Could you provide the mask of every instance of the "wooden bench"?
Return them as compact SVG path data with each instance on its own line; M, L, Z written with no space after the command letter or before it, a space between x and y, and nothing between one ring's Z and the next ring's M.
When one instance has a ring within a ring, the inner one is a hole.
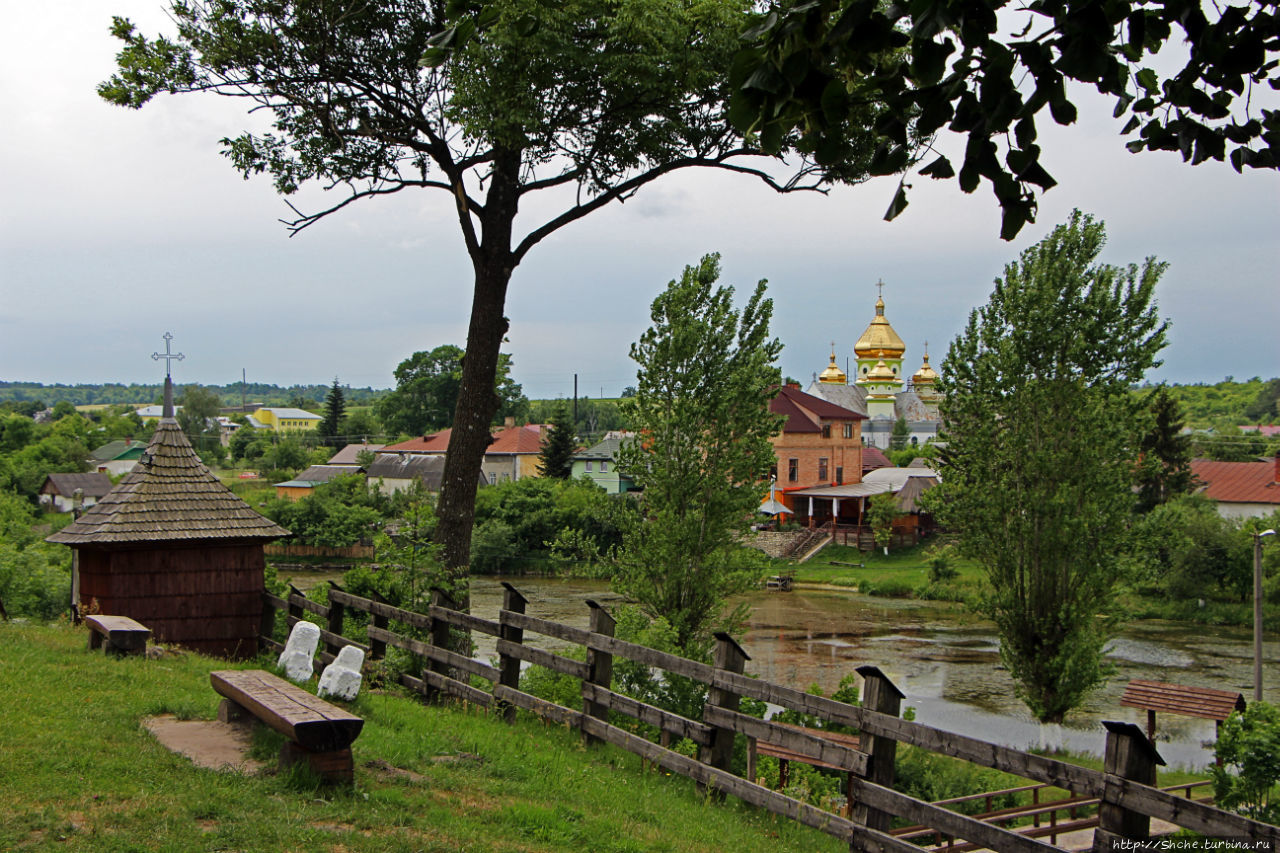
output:
M211 682L215 692L224 697L218 712L218 719L224 722L237 722L251 716L289 739L281 749L280 762L282 767L305 761L325 782L353 783L353 761L350 746L363 729L362 719L270 673L261 670L211 671Z
M122 616L98 615L84 616L84 621L89 629L88 648L93 651L104 646L102 641L106 640L105 652L123 655L144 654L151 631L131 618Z
M846 789L850 785L854 774L845 768L796 752L781 745L754 738L748 738L748 779L756 781L756 764L758 755L777 758L779 766L779 790L786 788L789 783L790 762L795 761L816 767L847 773ZM793 724L775 722L774 725L824 740L841 747L861 751L861 738L856 735L814 729ZM847 789L845 813L850 815L852 808L852 797Z

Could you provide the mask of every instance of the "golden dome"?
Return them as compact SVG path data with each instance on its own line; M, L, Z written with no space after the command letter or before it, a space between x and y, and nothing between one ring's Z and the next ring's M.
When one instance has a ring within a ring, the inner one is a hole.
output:
M847 375L837 366L835 353L833 348L830 358L830 363L819 376L818 381L824 384L847 384Z
M930 364L927 349L923 357L923 364L913 376L913 381L915 385L931 385L935 383L939 377Z
M856 356L863 359L872 357L879 353L881 357L900 358L905 350L905 345L884 316L884 298L878 297L876 304L876 315L854 346Z
M897 377L894 371L887 364L884 359L886 353L881 350L879 362L871 369L866 378L868 382L885 381L895 381Z

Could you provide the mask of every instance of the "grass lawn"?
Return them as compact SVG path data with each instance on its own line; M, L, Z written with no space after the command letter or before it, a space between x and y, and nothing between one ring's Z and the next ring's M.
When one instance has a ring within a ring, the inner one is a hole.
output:
M1 850L132 851L583 851L834 851L844 849L835 839L747 807L730 797L723 805L700 795L690 780L641 770L639 757L608 747L584 748L575 732L524 719L511 727L491 717L453 707L426 706L401 695L365 691L352 707L367 723L355 745L356 781L353 789L317 789L301 775L267 773L251 776L200 769L159 745L140 724L145 716L168 713L189 719L213 719L218 698L209 685L208 672L229 664L191 654L153 659L116 659L86 651L84 629L0 622L0 695L4 695L4 726L0 736L0 846Z
M926 555L929 545L919 545L909 548L891 549L887 556L879 549L869 552L862 552L851 546L829 545L811 560L796 567L796 580L800 582L828 584L851 587L862 587L868 584L876 585L895 584L917 589L929 584L929 568ZM970 560L954 557L951 565L960 573L953 583L960 586L977 586L985 577L981 568Z

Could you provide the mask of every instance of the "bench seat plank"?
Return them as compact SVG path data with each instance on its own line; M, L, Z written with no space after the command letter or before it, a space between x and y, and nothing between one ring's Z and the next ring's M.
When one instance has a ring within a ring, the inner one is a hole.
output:
M314 752L329 752L348 748L361 732L364 720L266 671L260 670L211 671L211 681L214 691L242 707L265 724L305 749Z
M92 633L91 638L91 647L96 648L101 638L105 638L111 647L120 651L133 652L145 650L147 641L151 635L151 631L130 617L96 614L91 614L84 617L84 621ZM98 643L92 642L93 636L98 637Z

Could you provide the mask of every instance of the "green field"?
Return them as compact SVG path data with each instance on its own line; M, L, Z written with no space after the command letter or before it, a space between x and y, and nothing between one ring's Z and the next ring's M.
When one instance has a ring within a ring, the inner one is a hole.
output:
M207 674L228 664L191 654L156 659L117 659L86 651L84 629L0 622L0 695L4 696L0 784L0 849L7 851L370 851L808 851L845 849L832 838L730 801L721 804L701 795L690 780L641 769L638 757L609 747L584 748L575 732L525 719L509 726L490 716L453 707L427 707L398 693L366 690L352 707L367 722L354 747L356 769L354 789L318 789L303 776L269 772L251 776L200 769L158 744L140 723L146 716L168 713L187 719L213 719L217 702Z

